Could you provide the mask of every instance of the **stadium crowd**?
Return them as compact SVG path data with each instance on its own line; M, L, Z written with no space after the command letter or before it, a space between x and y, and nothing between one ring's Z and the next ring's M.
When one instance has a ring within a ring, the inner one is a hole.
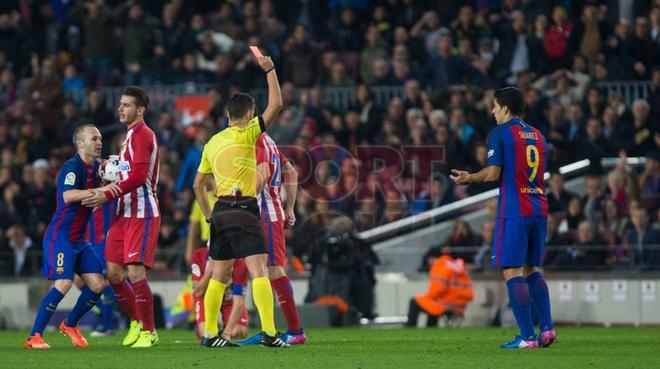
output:
M147 121L157 133L161 150L159 197L163 215L157 270L172 274L186 269L182 251L193 197L191 185L204 142L226 123L222 107L232 92L263 88L264 79L246 45L257 45L275 60L283 81L284 110L268 132L296 164L301 180L297 209L298 226L287 235L292 253L303 258L314 237L339 212L352 218L358 230L369 229L494 187L481 185L452 186L446 176L451 168L481 169L487 161L487 132L495 124L490 112L496 88L513 84L523 91L527 105L526 120L541 130L550 142L550 170L579 159L623 156L647 158L642 170L620 165L608 173L596 165L590 171L583 198L564 191L562 177L554 173L548 188L552 216L549 245L608 245L603 251L573 247L548 254L549 264L591 269L635 260L660 264L658 253L646 256L644 245L659 245L658 216L660 124L660 1L623 1L623 6L607 7L610 2L510 0L500 1L326 0L231 1L9 0L0 2L0 274L34 275L39 267L40 240L55 207L53 179L63 161L73 153L71 134L77 125L90 121L104 132L104 153L115 153L123 138L113 112L104 105L104 87L137 84L155 92L163 84L214 84L208 92L212 102L210 118L184 131L180 117L169 109L153 112ZM652 81L648 98L627 106L622 96L605 92L600 81ZM492 222L486 222L480 238L460 221L446 243L456 246L486 246L492 236ZM346 110L335 109L323 93L332 87L354 87L356 102ZM401 86L401 96L379 105L372 97L378 86Z

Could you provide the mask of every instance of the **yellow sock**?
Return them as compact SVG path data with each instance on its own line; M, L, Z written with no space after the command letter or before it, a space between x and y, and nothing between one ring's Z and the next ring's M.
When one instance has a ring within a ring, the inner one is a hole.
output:
M255 305L258 311L261 323L262 329L267 335L274 336L276 333L274 318L274 306L272 288L269 279L264 277L259 277L252 280L253 297Z
M226 285L216 280L210 279L204 298L205 320L205 335L208 336L213 337L218 335L218 317L220 308L223 298Z

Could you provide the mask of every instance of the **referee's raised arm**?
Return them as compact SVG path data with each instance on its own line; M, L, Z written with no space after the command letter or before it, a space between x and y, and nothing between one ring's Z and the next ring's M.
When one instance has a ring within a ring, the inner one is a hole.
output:
M263 69L266 74L268 87L268 104L262 115L264 122L264 124L267 128L273 120L277 117L283 106L282 96L274 64L271 58L267 56L262 56L258 58L258 65Z

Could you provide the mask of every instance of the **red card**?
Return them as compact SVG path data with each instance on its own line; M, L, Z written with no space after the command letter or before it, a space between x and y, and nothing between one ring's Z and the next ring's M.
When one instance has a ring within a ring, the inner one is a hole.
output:
M256 46L249 46L250 49L256 58L262 57L263 55L260 51L258 47Z

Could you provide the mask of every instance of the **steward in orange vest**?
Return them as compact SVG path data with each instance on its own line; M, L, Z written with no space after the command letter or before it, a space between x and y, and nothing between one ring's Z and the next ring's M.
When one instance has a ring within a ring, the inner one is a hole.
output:
M416 327L419 313L423 312L428 315L427 327L437 326L438 318L443 315L462 315L468 303L473 299L474 295L471 279L465 269L463 259L455 259L446 254L436 260L430 268L430 283L426 293L417 295L411 299L410 303L407 326L412 327Z

